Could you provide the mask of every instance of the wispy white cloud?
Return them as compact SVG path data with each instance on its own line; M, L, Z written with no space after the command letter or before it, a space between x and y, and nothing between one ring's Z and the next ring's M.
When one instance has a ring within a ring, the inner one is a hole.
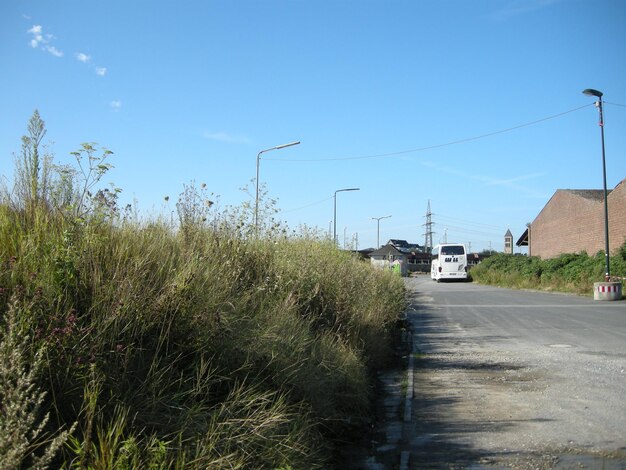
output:
M88 65L94 70L97 75L101 77L105 76L108 68L96 65L91 65L91 56L81 52L79 52L74 55L78 61Z
M75 55L78 61L85 63L86 63L90 62L91 58L90 56L84 53L83 53L80 52Z
M36 48L38 47L40 43L44 41L42 33L42 26L40 25L34 25L26 32L33 36L30 42L31 47Z
M63 57L64 53L55 46L52 42L55 39L53 35L44 33L42 25L36 24L26 31L31 37L29 43L32 48L39 49L48 53L56 57ZM95 71L96 75L102 77L106 75L107 71L106 67L91 65L91 56L82 52L76 52L74 55L79 62L89 65Z
M532 198L545 199L547 193L519 183L521 182L544 177L545 173L539 172L516 176L511 178L498 178L480 174L472 174L452 168L440 166L430 161L423 161L422 165L438 171L471 180L481 183L485 186L495 186L502 187L515 192L520 193Z
M244 136L236 135L220 131L216 132L203 131L202 136L206 139L225 143L246 144L250 142L248 138Z
M114 100L110 102L110 106L114 111L118 111L121 109L122 105L122 104L121 100Z
M29 44L32 48L41 50L59 58L64 56L64 52L57 48L53 43L56 38L51 34L46 34L42 25L38 24L34 24L31 28L26 31L30 38ZM107 68L99 65L92 64L92 58L89 54L82 52L77 52L73 54L77 61L87 65L92 70L94 70L96 75L103 78L107 73ZM122 103L118 99L110 102L111 108L117 111L121 108ZM25 19L31 21L30 17L23 15Z
M43 46L43 49L50 53L52 55L56 57L63 57L63 52L58 50L55 46L48 45L44 45L46 46Z
M54 36L49 34L44 35L43 31L43 27L40 25L34 25L26 32L31 35L31 39L29 43L32 48L38 48L42 50L47 52L56 57L61 57L64 55L63 52L56 48L51 42L54 38Z

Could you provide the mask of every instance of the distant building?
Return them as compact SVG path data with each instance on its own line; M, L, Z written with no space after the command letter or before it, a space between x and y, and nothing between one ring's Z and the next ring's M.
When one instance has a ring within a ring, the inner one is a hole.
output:
M399 250L392 244L389 243L369 254L372 266L383 269L391 269L395 266L399 265L400 274L405 277L408 273L408 255Z
M586 252L590 255L594 255L599 251L604 251L605 245L604 212L604 190L586 190L558 189L517 242L517 246L528 246L529 255L544 258L550 258L566 253ZM614 253L626 240L626 178L608 193L609 231L609 251Z
M430 272L431 255L425 252L423 247L417 244L408 243L406 240L391 239L382 247L369 253L372 265L378 267L391 269L392 265L396 262L400 263L402 276L414 272Z
M386 243L393 246L399 250L405 252L422 252L425 250L420 245L408 243L406 240L395 239L391 239Z
M507 254L513 254L513 236L510 230L511 229L508 229L504 237L504 253Z

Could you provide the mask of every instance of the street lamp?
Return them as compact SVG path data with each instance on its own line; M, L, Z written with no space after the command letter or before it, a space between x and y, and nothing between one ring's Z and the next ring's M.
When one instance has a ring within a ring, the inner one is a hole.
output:
M389 216L377 217L371 217L372 220L376 220L377 222L377 249L380 248L379 238L379 234L380 220L392 217L391 215L387 215Z
M588 96L594 96L598 98L595 104L599 111L599 124L601 132L602 157L603 173L604 208L605 241L605 281L610 282L609 242L608 208L606 174L605 153L603 113L602 100L603 93L597 90L591 89L585 89L582 93Z
M357 191L361 189L359 188L346 188L344 189L336 190L334 194L334 204L333 225L333 240L335 244L337 244L336 227L336 203L337 193L339 192L352 191Z
M255 210L255 215L254 219L255 223L255 232L258 236L258 214L259 192L259 170L260 158L261 154L272 150L276 150L300 144L300 141L297 141L285 144L262 150L258 153L256 161L256 187Z

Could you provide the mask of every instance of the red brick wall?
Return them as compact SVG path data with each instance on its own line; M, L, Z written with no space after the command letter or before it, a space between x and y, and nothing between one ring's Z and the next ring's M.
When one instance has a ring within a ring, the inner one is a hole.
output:
M544 258L551 258L563 253L574 253L585 251L590 255L594 255L605 247L604 224L604 205L603 200L588 199L565 190L558 190L553 196L531 225L530 250L532 255ZM609 229L610 251L613 252L624 243L626 236L626 178L609 195L608 201L609 211Z
M620 247L621 247L626 240L626 179L621 181L609 195L608 199L609 219L609 232L610 252L612 253Z

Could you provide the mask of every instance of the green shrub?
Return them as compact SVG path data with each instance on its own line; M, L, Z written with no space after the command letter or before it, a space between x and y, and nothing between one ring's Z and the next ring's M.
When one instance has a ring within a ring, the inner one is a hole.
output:
M586 294L593 292L593 283L604 280L605 264L604 252L600 252L592 258L583 252L578 254L563 254L551 259L541 260L541 258L516 255L497 254L488 258L471 270L472 278L481 283L520 288L534 288ZM626 277L626 242L611 258L611 275L618 277Z

